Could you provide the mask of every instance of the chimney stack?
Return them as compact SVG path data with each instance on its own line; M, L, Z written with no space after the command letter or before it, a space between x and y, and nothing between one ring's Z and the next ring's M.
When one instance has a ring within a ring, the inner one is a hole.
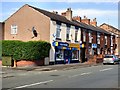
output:
M68 8L66 12L61 13L61 15L66 17L68 20L72 21L72 12L71 8Z
M88 19L85 15L83 20L82 18L81 21L82 22L86 24L90 25L90 19Z
M73 17L73 20L75 20L79 22L81 22L81 17L80 16L77 16Z
M96 27L97 26L97 22L95 17L90 23L92 25Z

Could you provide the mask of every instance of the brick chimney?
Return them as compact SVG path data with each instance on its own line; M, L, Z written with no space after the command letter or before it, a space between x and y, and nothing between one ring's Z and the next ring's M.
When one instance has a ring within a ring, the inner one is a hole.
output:
M88 19L85 15L83 20L82 18L81 21L82 22L86 24L90 25L90 19Z
M90 25L92 25L96 27L97 26L97 22L95 17L90 23Z
M80 16L77 16L73 17L73 20L75 20L79 22L81 22L81 17Z
M61 15L66 17L68 20L72 21L72 12L71 8L67 8L67 11L62 13L61 14Z

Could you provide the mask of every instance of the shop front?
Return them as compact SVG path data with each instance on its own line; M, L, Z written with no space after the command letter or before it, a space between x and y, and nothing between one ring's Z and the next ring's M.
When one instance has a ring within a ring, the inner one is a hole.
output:
M55 51L55 56L54 54L55 58L55 62L56 64L65 63L69 63L78 62L79 60L80 55L79 57L80 45L78 44L73 43L59 42L53 42L53 44Z

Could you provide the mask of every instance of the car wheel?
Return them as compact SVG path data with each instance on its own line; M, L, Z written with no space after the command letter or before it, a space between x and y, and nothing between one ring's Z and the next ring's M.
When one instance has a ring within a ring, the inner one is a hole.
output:
M115 62L112 64L115 65L117 63Z

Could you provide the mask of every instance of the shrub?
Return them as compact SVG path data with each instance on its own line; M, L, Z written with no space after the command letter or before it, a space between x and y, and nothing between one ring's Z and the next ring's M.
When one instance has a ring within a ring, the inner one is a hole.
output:
M4 40L3 42L2 40L2 55L5 56L12 56L14 60L24 60L22 59L27 60L39 60L49 56L50 44L50 43L43 41L31 41L27 42L17 41L10 40L12 41L8 40Z

